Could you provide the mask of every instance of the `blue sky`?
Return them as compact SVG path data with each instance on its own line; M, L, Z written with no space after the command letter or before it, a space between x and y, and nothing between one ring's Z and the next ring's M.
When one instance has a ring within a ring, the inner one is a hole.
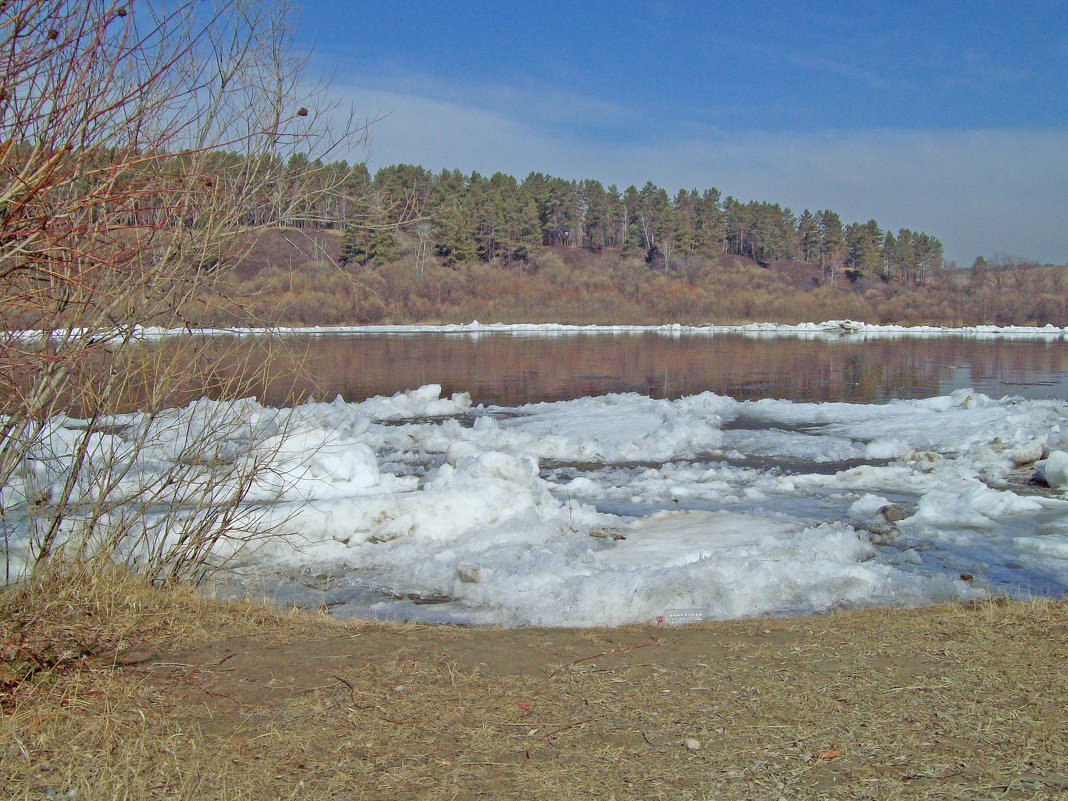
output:
M716 187L741 199L778 201L796 210L832 207L847 221L875 218L886 227L922 229L943 239L948 256L966 266L978 255L1007 254L1068 263L1068 0L889 2L673 2L638 0L607 2L349 2L301 0L300 38L313 51L313 68L332 73L335 94L374 122L366 158L371 168L397 162L526 176L531 170L628 186L651 180L667 189Z

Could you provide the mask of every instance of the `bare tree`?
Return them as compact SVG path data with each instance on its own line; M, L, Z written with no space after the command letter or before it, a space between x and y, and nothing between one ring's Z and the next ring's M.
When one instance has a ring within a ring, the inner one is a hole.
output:
M829 282L833 283L844 267L845 263L845 250L843 246L839 244L834 244L827 248L824 260L823 268Z
M78 559L109 558L130 550L130 535L158 545L152 557L129 557L154 578L194 574L215 542L236 528L237 510L264 461L255 436L242 438L248 458L231 455L207 474L196 461L233 438L236 422L225 405L194 422L174 417L173 424L187 429L173 458L197 473L157 473L133 480L147 437L159 437L177 390L193 369L226 381L234 394L263 363L228 372L219 361L190 364L189 353L171 349L171 361L131 347L147 326L188 327L191 314L225 299L227 269L238 263L257 228L291 222L319 195L337 188L323 182L307 159L294 171L294 153L325 158L358 142L366 131L328 103L324 87L305 82L306 57L294 50L289 5L245 0L140 4L129 0L16 0L0 3L0 489L1 549L10 568L13 541L22 537L27 562L41 564L61 546ZM115 416L136 382L142 416L117 440ZM75 408L83 416L77 426L57 426L57 416Z

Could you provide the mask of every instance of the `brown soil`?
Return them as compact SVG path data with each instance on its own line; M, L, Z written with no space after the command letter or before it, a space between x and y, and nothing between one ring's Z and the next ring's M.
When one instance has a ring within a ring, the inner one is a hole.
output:
M11 591L0 599L0 642L6 644L7 685L0 682L0 793L13 798L108 798L645 798L1063 798L1068 788L1068 600L850 612L805 619L739 621L673 629L649 626L607 630L501 630L353 623L171 595L155 601L128 590L104 612L67 599L35 618ZM57 626L83 645L46 663L42 638Z

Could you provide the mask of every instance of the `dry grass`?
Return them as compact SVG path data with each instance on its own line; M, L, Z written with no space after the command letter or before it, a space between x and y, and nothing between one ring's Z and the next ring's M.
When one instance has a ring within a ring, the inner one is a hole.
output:
M634 627L616 630L493 630L341 623L317 616L205 601L180 591L153 592L115 578L87 587L70 580L9 592L0 598L4 713L0 725L0 786L8 797L149 798L879 798L1055 798L1068 791L1068 672L1068 602L1062 600L852 612L814 618L731 622L681 629Z

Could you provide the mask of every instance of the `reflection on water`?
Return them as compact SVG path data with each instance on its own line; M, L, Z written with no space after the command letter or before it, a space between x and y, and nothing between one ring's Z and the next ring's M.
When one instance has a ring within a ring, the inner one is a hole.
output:
M285 348L255 340L198 340L199 354L223 350L234 369L215 370L211 381L198 381L191 369L173 406L201 397L230 398L236 388L277 407L308 398L358 400L430 384L442 384L444 394L469 391L474 402L507 406L621 392L634 392L663 399L710 391L744 400L770 397L800 401L880 402L893 398L929 397L967 386L990 396L1019 395L1030 398L1068 398L1068 344L1061 342L957 339L953 338L847 341L749 338L736 335L666 337L657 333L585 334L563 337L520 337L505 333L471 336L438 334L287 337ZM167 350L190 349L189 339L153 345L154 362L167 363ZM255 366L242 381L233 380L244 357ZM134 388L128 406L138 406Z
M1031 398L1068 398L1068 345L1062 342L980 341L955 338L858 342L749 339L741 336L685 336L676 338L647 333L538 338L492 335L473 338L447 335L331 336L308 341L302 368L319 386L277 378L268 389L266 401L281 404L293 390L328 400L339 394L350 402L432 383L442 384L444 394L469 391L474 402L509 406L538 401L556 401L615 392L633 392L670 399L710 390L744 400L769 397L803 401L871 402L938 395L966 386L995 397L1016 394Z

